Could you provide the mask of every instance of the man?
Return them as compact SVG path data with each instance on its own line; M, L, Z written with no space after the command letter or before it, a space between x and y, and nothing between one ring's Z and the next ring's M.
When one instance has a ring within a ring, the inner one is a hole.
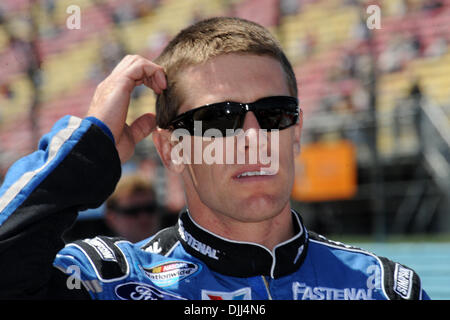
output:
M86 118L64 117L41 142L37 152L21 160L12 167L0 192L0 252L3 266L0 286L3 296L114 299L414 299L428 298L421 288L420 279L411 269L365 251L328 240L307 230L299 214L290 208L289 197L293 183L295 154L299 152L302 118L297 106L297 86L292 68L279 46L269 32L259 25L237 18L213 18L198 23L180 32L169 44L155 63L138 56L126 56L98 87ZM55 255L62 246L59 236L75 218L77 210L100 205L112 191L120 175L120 162L124 162L132 155L135 144L151 133L159 154L166 167L182 176L187 206L176 225L158 232L155 236L134 245L120 239L98 237L69 244ZM130 125L125 124L130 95L134 87L142 84L149 86L157 95L156 117L151 114L142 115ZM216 162L206 162L205 152L200 162L194 158L198 148L211 151L213 143ZM66 277L74 272L83 282L83 288L70 290ZM259 155L262 149L275 163L274 167L261 156L251 162L255 144ZM205 134L210 130L214 130L214 137ZM194 155L188 151L188 146L194 147Z
M105 221L106 223L114 233L133 243L143 240L156 233L161 227L162 213L156 202L156 194L153 185L147 180L136 174L131 174L121 178L113 194L106 200Z

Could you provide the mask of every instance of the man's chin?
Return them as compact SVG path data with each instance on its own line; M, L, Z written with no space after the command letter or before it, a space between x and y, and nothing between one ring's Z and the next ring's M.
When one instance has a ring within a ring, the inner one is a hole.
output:
M289 199L285 199L278 196L269 195L265 194L266 195L254 195L246 198L241 201L237 201L240 205L236 208L241 221L250 223L255 222L260 222L274 217L281 213L288 203Z

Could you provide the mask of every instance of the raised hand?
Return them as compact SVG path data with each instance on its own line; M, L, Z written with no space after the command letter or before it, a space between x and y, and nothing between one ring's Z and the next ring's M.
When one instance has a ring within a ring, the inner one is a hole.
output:
M163 67L156 64L147 59L137 55L126 55L114 69L109 76L98 85L88 111L87 116L93 116L104 122L110 129L114 137L119 155L122 163L126 162L134 153L135 145L150 134L156 127L156 119L154 114L148 113L144 114L137 119L130 125L126 124L126 119L132 91L135 87L143 84L153 90L156 94L160 94L165 89L167 84Z

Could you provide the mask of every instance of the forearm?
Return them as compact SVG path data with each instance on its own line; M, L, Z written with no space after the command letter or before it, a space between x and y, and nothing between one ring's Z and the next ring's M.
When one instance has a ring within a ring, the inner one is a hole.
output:
M0 296L11 297L44 296L53 271L52 263L57 252L63 247L62 234L75 220L78 210L98 207L112 193L120 176L120 161L113 140L106 127L102 128L88 120L71 117L66 117L57 122L51 132L43 137L36 152L17 161L10 169L0 190L0 263L2 272L0 276Z

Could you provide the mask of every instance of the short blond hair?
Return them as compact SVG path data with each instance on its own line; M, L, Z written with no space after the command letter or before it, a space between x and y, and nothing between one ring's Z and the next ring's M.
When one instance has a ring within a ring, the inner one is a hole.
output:
M180 86L177 82L177 77L184 68L203 63L214 57L225 54L232 53L260 55L270 56L279 61L285 73L288 87L291 95L297 98L297 83L293 69L277 40L267 29L256 23L239 18L227 17L217 17L201 21L179 32L170 42L154 62L164 67L167 77L167 87L162 94L157 95L156 102L156 115L157 125L162 128L167 128L168 124L177 114L182 99Z

